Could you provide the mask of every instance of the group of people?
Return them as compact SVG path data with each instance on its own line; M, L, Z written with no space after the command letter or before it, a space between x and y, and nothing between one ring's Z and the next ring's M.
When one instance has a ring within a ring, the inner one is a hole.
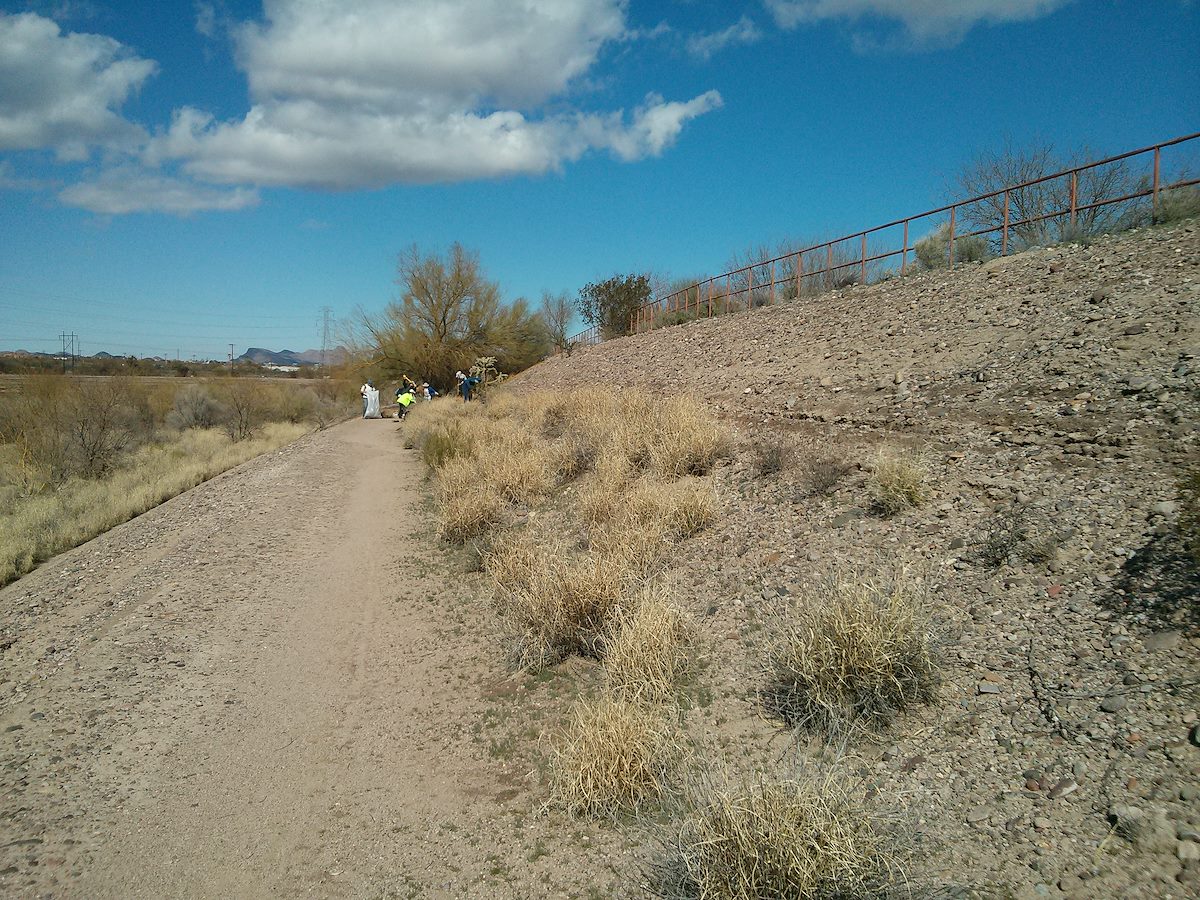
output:
M397 405L396 420L404 420L411 406L418 400L433 400L440 393L426 381L419 385L405 374L396 390L395 399ZM381 418L378 389L374 385L373 380L368 379L360 388L363 401L363 418ZM470 402L476 386L481 382L478 377L456 371L457 389L465 402Z

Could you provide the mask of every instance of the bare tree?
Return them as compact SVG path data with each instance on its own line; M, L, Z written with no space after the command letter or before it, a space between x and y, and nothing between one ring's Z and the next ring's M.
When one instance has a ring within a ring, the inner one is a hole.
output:
M1010 242L1019 248L1046 245L1084 238L1132 227L1144 218L1142 204L1120 204L1092 207L1098 201L1124 196L1137 190L1140 184L1123 160L1079 172L1076 182L1075 223L1071 222L1071 176L1046 177L1080 165L1096 157L1085 147L1068 156L1060 156L1048 142L1017 149L1010 142L998 151L982 153L962 169L951 189L957 197L971 197L995 191L1003 192L958 209L967 230L1000 229L1004 221L1005 188L1011 185L1038 182L1007 191ZM998 244L1001 238L997 234L989 236L992 244Z
M569 353L571 348L568 338L568 330L574 315L574 305L568 292L553 294L547 291L542 293L540 313L554 348L560 352Z

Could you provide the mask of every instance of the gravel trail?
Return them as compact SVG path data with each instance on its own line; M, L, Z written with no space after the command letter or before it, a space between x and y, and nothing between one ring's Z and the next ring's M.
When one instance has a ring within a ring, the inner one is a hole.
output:
M474 629L447 628L448 610L458 601L419 501L420 464L402 448L393 423L356 419L249 462L52 561L0 593L0 894L7 896L99 897L464 896L488 865L485 845L439 843L440 823L486 823L497 803L529 801L470 740L468 726L489 680L502 670ZM513 886L501 885L488 893L505 896Z

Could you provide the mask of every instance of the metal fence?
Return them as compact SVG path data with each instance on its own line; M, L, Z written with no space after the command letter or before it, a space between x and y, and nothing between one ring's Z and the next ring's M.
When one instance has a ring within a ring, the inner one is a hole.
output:
M1200 184L1200 179L1183 167L1173 181L1163 180L1163 151L1200 139L1198 132L1022 182L738 268L695 283L643 305L630 317L629 332L637 333L681 321L727 313L818 294L841 286L870 283L892 272L906 273L919 249L926 261L933 252L937 263L952 266L964 256L972 259L985 242L990 252L1003 256L1013 250L1044 243L1054 233L1060 241L1082 233L1089 234L1159 221L1165 192ZM594 345L605 338L595 325L569 338L571 347ZM1139 178L1130 171L1128 161L1136 159L1149 163L1149 171ZM1104 168L1120 173L1120 177L1105 177Z

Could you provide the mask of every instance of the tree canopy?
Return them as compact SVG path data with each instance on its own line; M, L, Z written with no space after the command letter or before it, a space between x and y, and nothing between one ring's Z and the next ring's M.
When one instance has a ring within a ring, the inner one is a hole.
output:
M501 298L499 284L486 278L476 253L454 242L446 255L424 253L415 245L398 254L396 282L401 296L378 315L362 315L361 322L369 343L373 343L378 367L391 376L405 375L427 380L444 391L453 384L455 370L466 369L479 356L495 356L499 370L512 373L539 361L549 350L549 337L544 322L523 297L506 304Z

